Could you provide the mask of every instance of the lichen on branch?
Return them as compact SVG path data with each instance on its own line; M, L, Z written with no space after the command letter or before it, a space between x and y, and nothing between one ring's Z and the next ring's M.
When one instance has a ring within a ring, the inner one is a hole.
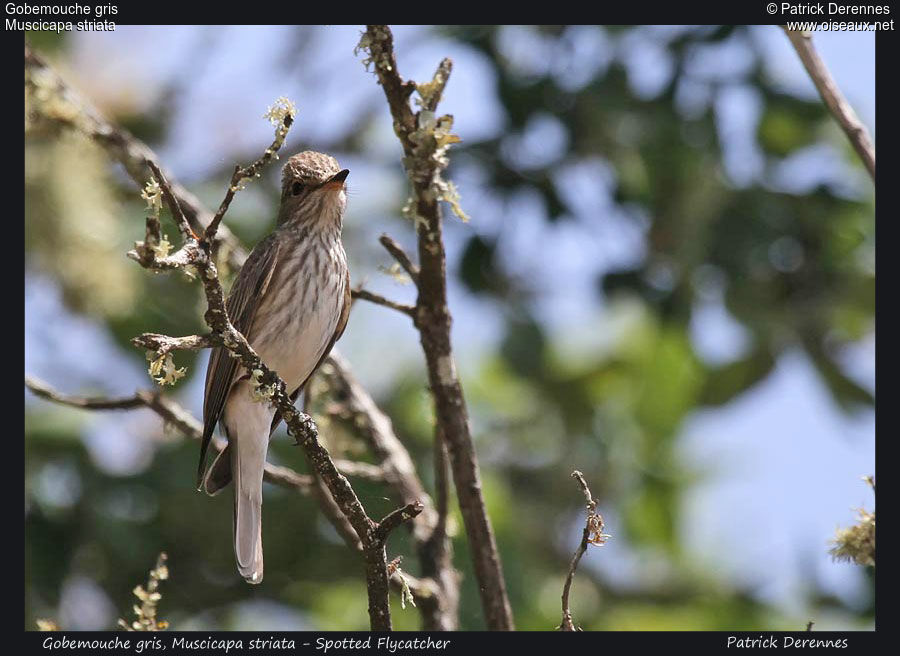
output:
M159 554L156 565L149 573L146 587L139 585L134 588L133 593L140 603L133 606L133 611L137 618L129 624L125 619L118 619L118 626L127 631L159 631L167 629L169 625L166 621L157 620L157 606L162 596L159 590L159 582L169 578L169 571L166 564L167 556L164 552Z
M447 498L445 470L451 469L464 522L487 626L492 630L512 630L514 626L498 549L482 492L478 463L471 434L462 386L454 368L445 365L453 359L450 336L451 316L447 300L446 255L442 237L441 201L448 202L455 213L465 220L456 188L441 176L449 163L447 151L459 138L452 133L452 115L439 116L436 111L452 69L452 63L448 58L441 61L431 81L421 84L403 80L397 69L391 30L387 25L368 25L356 49L368 53L363 64L372 67L385 95L393 121L393 127L403 149L403 164L412 190L402 214L413 221L418 243L419 266L407 266L403 257L383 240L385 246L408 272L416 284L418 293L413 318L424 352L436 417L434 450L435 468L442 486L437 497ZM431 545L445 559L450 549L445 530L446 505L441 503L440 521ZM419 111L414 111L409 100L417 92ZM451 592L456 583L447 579L445 589Z
M845 562L853 562L858 565L875 567L875 561L876 529L874 512L870 512L862 508L857 508L858 521L853 527L838 529L832 541L833 546L829 552L835 560ZM866 476L862 479L875 491L875 482L873 476Z
M175 368L170 351L184 348L192 349L222 346L252 375L254 400L271 404L286 423L288 433L304 450L308 459L362 544L365 563L371 629L390 630L391 624L388 594L389 588L385 543L390 530L422 513L422 503L409 504L378 523L369 517L347 478L340 473L325 447L319 442L317 428L311 417L296 410L283 380L263 362L244 336L234 326L229 318L224 293L211 252L216 232L243 180L258 176L261 168L275 158L293 122L296 109L288 99L280 98L264 116L276 125L275 139L262 156L247 167L236 166L223 201L201 238L193 232L168 181L156 165L149 163L161 195L184 238L183 246L170 256L158 257L154 249L136 249L127 255L146 268L156 271L179 269L195 270L204 289L207 306L204 318L210 329L210 334L176 338L163 335L144 334L132 340L136 345L143 346L158 355L151 363L151 373L158 382L173 383L185 373ZM156 198L155 187L145 189L149 198ZM147 230L151 233L151 223L159 219L150 215Z

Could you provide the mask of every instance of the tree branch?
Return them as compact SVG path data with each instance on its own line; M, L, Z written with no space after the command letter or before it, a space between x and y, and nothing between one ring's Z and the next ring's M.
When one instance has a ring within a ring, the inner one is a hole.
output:
M845 133L867 169L874 183L875 180L875 149L867 130L853 109L845 99L824 62L818 54L812 42L812 34L807 31L792 31L783 26L784 30L795 49L824 102Z
M332 401L326 408L328 415L344 421L363 439L377 459L386 483L393 489L402 503L422 502L423 509L412 525L413 537L420 563L421 571L430 593L420 599L413 585L413 593L423 618L423 628L427 630L455 630L458 626L459 576L453 566L448 539L444 540L443 526L446 516L446 497L442 514L426 492L408 452L394 432L391 421L379 408L367 391L354 377L345 359L334 350L317 375L329 388ZM442 487L438 484L439 504ZM435 544L435 535L442 536Z
M120 162L138 186L142 188L151 175L165 181L166 200L174 218L183 213L190 226L192 235L177 253L165 258L155 257L152 250L132 251L128 255L145 267L160 270L193 266L194 260L208 255L207 248L200 248L196 234L214 240L214 246L226 246L229 266L238 269L246 258L246 251L221 221L224 211L212 230L208 230L214 216L195 196L162 172L158 157L147 146L124 130L111 124L77 94L26 45L25 58L26 89L31 92L30 112L47 122L80 131L104 148L111 158ZM406 450L393 433L389 420L377 407L362 387L353 381L355 399L366 398L367 402L356 405L355 411L366 418L368 441L381 455L385 482L404 493L400 495L406 504L415 500L414 492L420 493L425 509L414 521L414 535L431 534L435 513ZM421 612L427 629L451 629L456 627L458 589L440 588L431 578L415 579L406 575ZM266 463L265 480L306 494L319 489L326 491L318 499L328 519L341 531L340 524L356 533L325 484L316 485L314 478L298 474L291 469ZM136 397L184 434L199 440L201 429L200 423L176 403L154 391L138 391ZM149 333L135 338L135 345L164 352L180 349L194 350L219 345L232 335L219 336L214 329L210 334L177 338ZM158 243L160 230L158 218L147 217L147 246ZM214 298L209 311L224 310L224 303L219 302L218 281L208 286L204 276L205 291ZM441 578L456 581L457 576L450 563L444 571L423 559L423 570L441 571ZM352 375L345 361L335 373L334 381L343 381ZM415 279L415 266L410 263L409 274ZM216 439L213 444L221 450L223 443ZM251 350L242 352L241 357L251 357ZM395 573L389 580L397 588ZM440 614L428 608L440 606ZM178 209L173 210L172 198L176 200ZM261 382L266 383L271 379L265 374ZM352 474L362 473L358 466ZM214 266L207 268L216 274Z
M434 400L438 430L444 436L475 569L487 626L492 630L512 630L514 626L497 546L482 494L478 464L470 432L465 401L453 358L450 339L451 317L447 303L446 276L446 255L443 242L440 200L449 201L460 215L454 188L440 176L447 164L446 149L459 139L449 133L452 122L451 116L435 118L434 114L453 66L448 58L441 62L431 82L422 84L402 80L398 72L392 34L387 25L368 25L359 45L370 53L365 63L374 65L375 73L384 91L393 119L394 129L404 150L404 163L413 193L405 211L415 221L420 267L417 278L418 293L415 320L425 355L431 392ZM422 112L413 112L408 100L415 89L421 97Z
M197 236L191 228L178 200L173 193L171 187L159 167L152 160L148 160L147 165L151 169L154 178L161 189L163 197L178 228L184 240L197 239Z
M215 265L209 255L209 244L190 236L174 258L185 261L197 271L204 288L208 308L204 318L211 331L211 341L228 349L246 370L253 373L257 393L273 405L286 423L288 432L304 450L309 461L354 530L363 546L371 626L372 630L391 630L391 621L388 594L387 562L384 543L377 533L378 525L369 517L348 480L339 472L328 452L318 440L317 428L311 418L295 408L282 379L264 363L240 332L235 329L228 316L224 294ZM162 175L157 180L167 201L173 197L168 181ZM220 210L223 216L235 188L230 186ZM177 222L182 221L176 202L170 205ZM267 161L265 155L246 170L257 169L261 162ZM277 132L282 140L291 121L284 119L284 132Z
M153 333L145 333L136 337L132 338L131 342L134 346L147 349L163 355L175 350L199 350L216 347L216 340L214 334L195 335L176 337Z
M572 583L580 560L590 544L602 546L610 536L603 534L604 523L601 515L596 512L597 501L593 498L581 471L574 470L571 476L577 480L586 499L587 517L581 541L572 559L562 593L562 620L558 629L562 631L580 631L580 628L576 628L573 621L569 603L569 596Z
M184 436L200 441L202 434L202 425L177 403L156 391L140 390L132 396L123 398L89 397L62 394L38 379L26 376L24 385L37 396L61 405L88 410L131 410L145 407L154 411L166 422L174 425ZM364 548L358 536L341 509L334 501L327 487L318 476L301 475L289 467L275 465L266 462L264 472L264 481L308 496L311 492L318 498L326 516L353 551L362 552ZM426 508L422 503L414 502L392 512L379 523L375 534L379 540L384 541L392 530L401 524L418 516ZM420 579L404 574L408 586L416 600L426 605L441 593L431 579ZM384 476L378 467L364 463L345 461L335 461L340 470L347 475L384 480ZM395 574L390 576L390 584L399 592L402 588L401 578ZM218 451L223 451L226 442L217 439L212 443Z
M38 379L25 375L25 386L41 398L71 407L96 410L128 410L145 406L144 401L137 395L121 398L97 397L87 397L62 394L54 390L46 383Z
M354 300L359 299L368 301L372 303L393 309L414 319L415 311L415 307L410 305L399 303L386 298L378 294L359 288L351 290L351 295Z
M259 171L272 160L278 158L277 153L283 145L286 136L294 120L294 105L282 96L266 115L276 126L275 138L272 143L259 158L247 167L236 166L234 171L226 194L219 208L207 227L203 239L208 245L213 242L222 220L236 192L242 188L242 181L259 176Z
M25 43L25 87L30 90L32 114L51 123L81 132L104 149L110 158L121 163L129 176L141 189L152 174L151 164L160 168L157 156L148 146L125 130L108 122L99 112L78 94ZM171 193L176 197L195 234L201 234L214 217L192 193L177 183L171 183ZM224 226L216 235L216 244L227 248L229 266L235 269L240 268L246 258L246 253L237 238Z
M382 519L375 530L375 536L382 541L386 540L390 533L396 528L419 515L424 509L424 505L417 501L395 510Z
M411 259L401 246L387 234L382 234L379 241L384 247L395 259L410 277L414 284L418 287L419 273L419 267L413 263Z
M25 386L36 395L44 399L61 405L88 410L130 410L142 408L150 408L166 422L172 425L183 435L199 441L202 435L202 425L175 401L161 395L158 391L140 390L130 397L120 398L98 397L87 397L63 394L57 391L44 382L32 377L25 376ZM287 467L277 466L267 462L265 466L264 479L268 482L307 495L311 490L312 478L298 473ZM224 442L217 440L213 443L219 452L224 448Z
M131 410L145 407L154 411L166 422L175 426L181 434L189 438L199 441L202 435L202 425L175 401L161 395L158 391L140 390L130 397L121 398L99 397L89 397L62 394L37 378L25 376L25 386L40 398L65 406L88 410ZM280 466L267 462L264 471L264 481L308 496L312 492L318 499L325 515L344 539L352 551L363 553L363 546L353 528L319 477L300 474L288 467ZM430 578L416 578L405 572L402 577L395 572L389 578L390 585L398 592L402 591L404 578L419 608L428 608L442 592ZM404 521L414 518L422 512L424 505L420 503L411 503L393 512L379 523L382 540L390 531ZM344 461L335 461L341 471L348 475L362 475L375 479L375 470L379 471L379 480L385 480L377 467L363 463ZM225 448L225 441L217 439L212 444L219 452Z

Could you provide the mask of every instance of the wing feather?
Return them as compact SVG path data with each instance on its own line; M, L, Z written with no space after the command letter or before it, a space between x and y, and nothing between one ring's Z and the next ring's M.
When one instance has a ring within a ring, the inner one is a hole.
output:
M226 306L230 320L236 329L247 337L261 301L267 291L278 263L280 242L274 233L257 244L242 267L226 301ZM212 435L221 416L238 368L237 360L229 355L225 347L217 347L212 350L207 370L203 412L204 426L198 470L198 485L202 482L207 452Z

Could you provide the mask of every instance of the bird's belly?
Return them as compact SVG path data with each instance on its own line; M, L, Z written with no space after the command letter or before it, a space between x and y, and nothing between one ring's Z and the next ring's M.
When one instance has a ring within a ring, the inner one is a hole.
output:
M308 287L301 291L302 285L297 285L279 298L271 299L282 308L280 320L267 321L265 326L254 326L254 338L251 343L266 365L277 372L291 392L304 382L318 363L336 331L344 295L343 283L329 280L315 295L307 293ZM283 298L290 295L292 290L298 295L293 298ZM316 299L316 303L305 303L303 297L309 300Z
M333 312L329 317L325 311L316 311L308 315L290 323L288 328L281 334L275 336L263 344L258 352L263 361L271 368L275 370L285 382L289 392L304 382L318 362L335 332L338 317Z

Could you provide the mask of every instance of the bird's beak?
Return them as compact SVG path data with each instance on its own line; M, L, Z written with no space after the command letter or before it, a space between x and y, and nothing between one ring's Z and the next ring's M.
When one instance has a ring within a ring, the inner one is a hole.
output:
M343 169L335 175L322 186L328 190L342 190L344 187L344 182L349 174L349 169Z

